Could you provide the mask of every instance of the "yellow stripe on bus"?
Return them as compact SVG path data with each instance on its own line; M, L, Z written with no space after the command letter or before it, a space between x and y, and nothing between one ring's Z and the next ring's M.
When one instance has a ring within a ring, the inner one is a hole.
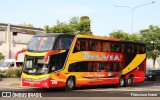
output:
M146 54L137 54L136 56L128 66L122 70L122 75L126 74L133 70L141 64L146 58Z
M50 74L40 75L35 75L37 76L31 75L27 75L29 74L22 73L22 76L27 79L34 79L32 80L36 79L35 80L46 78L49 78L50 76Z
M35 53L37 52L30 52L26 51L25 54L31 56L45 56L47 52ZM59 52L54 54L62 53L66 51L67 50L62 50Z

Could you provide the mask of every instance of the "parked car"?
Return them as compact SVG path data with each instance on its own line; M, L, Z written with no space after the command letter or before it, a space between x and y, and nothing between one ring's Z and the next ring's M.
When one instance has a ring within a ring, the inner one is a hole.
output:
M23 62L21 61L17 61L14 59L8 59L6 60L0 64L0 70L2 70L2 71L7 69L10 68L15 67L13 68L23 66Z
M160 70L147 70L146 75L146 80L155 81L160 81Z

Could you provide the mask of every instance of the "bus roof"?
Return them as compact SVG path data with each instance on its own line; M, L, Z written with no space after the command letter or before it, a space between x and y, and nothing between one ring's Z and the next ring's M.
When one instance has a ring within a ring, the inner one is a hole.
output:
M132 44L140 44L145 45L145 43L144 42L136 41L127 40L123 40L112 38L105 37L99 36L92 36L80 35L76 35L77 38L85 38L94 39L105 40L113 42L111 41L116 42L118 42Z
M52 36L50 37L55 36L56 37L62 35L66 35L75 36L67 33L40 33L33 36L48 36L48 37Z
M144 44L146 43L137 41L123 40L113 38L109 38L100 36L93 36L79 35L80 34L74 35L75 34L71 35L73 34L63 33L40 33L33 36L46 36L50 37L51 36L52 37L53 36L57 37L63 35L72 36L76 36L78 38L84 38L93 39L104 40L116 42L126 43L133 44L139 44L146 45Z

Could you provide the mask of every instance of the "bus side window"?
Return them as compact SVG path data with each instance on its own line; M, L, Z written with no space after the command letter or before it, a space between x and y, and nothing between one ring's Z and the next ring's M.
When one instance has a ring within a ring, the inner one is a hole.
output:
M97 40L96 43L96 51L101 51L101 45L100 41Z
M94 41L92 40L90 44L90 49L91 51L95 51L96 49L96 45Z
M117 63L113 63L113 71L117 71Z
M114 72L119 71L122 69L122 64L120 63L113 63L113 71L116 71Z
M69 65L68 72L79 72L80 70L79 63L73 63Z
M80 51L80 42L81 41L77 40L74 48L73 53Z
M131 53L134 53L134 45L131 45L132 48Z
M88 45L89 45L88 48L89 46L89 51L100 51L100 42L97 40L89 40Z
M104 72L104 63L100 62L98 62L98 71L103 72Z
M145 46L139 46L139 53L142 53L140 54L145 53Z
M119 63L118 66L118 71L122 70L122 63Z
M109 71L113 71L113 63L110 63L110 67Z
M70 64L68 70L68 72L74 72L74 70L75 64Z
M118 43L112 43L111 48L112 48L112 52L122 52L122 44Z
M142 52L145 53L146 53L146 47L144 46L142 46Z
M110 52L110 43L108 42L101 42L101 51L104 52Z
M126 44L125 44L124 48L124 52L127 53L132 53L132 48L133 50L132 45Z
M88 70L89 72L93 72L93 68L94 64L93 62L89 62L88 65Z
M137 45L134 45L134 53L138 54L136 53L138 53L138 49Z
M98 72L98 63L96 62L94 62L93 72Z
M122 48L121 52L123 52L124 54L125 50L125 46L126 45L122 44Z
M118 42L116 49L117 52L122 52L122 44L119 44Z
M104 68L105 72L109 72L110 70L110 63L104 63Z
M81 40L80 43L80 51L85 51L86 49L85 41L83 40Z

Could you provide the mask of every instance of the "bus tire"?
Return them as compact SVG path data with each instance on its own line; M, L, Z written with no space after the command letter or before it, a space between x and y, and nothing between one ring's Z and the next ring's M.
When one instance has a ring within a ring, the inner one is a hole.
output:
M121 77L119 81L119 83L118 87L125 87L126 85L126 81L125 77Z
M65 90L68 91L73 90L75 86L75 78L73 77L69 77L66 82Z
M127 80L127 86L131 87L132 85L133 87L134 81L133 76L130 76Z

